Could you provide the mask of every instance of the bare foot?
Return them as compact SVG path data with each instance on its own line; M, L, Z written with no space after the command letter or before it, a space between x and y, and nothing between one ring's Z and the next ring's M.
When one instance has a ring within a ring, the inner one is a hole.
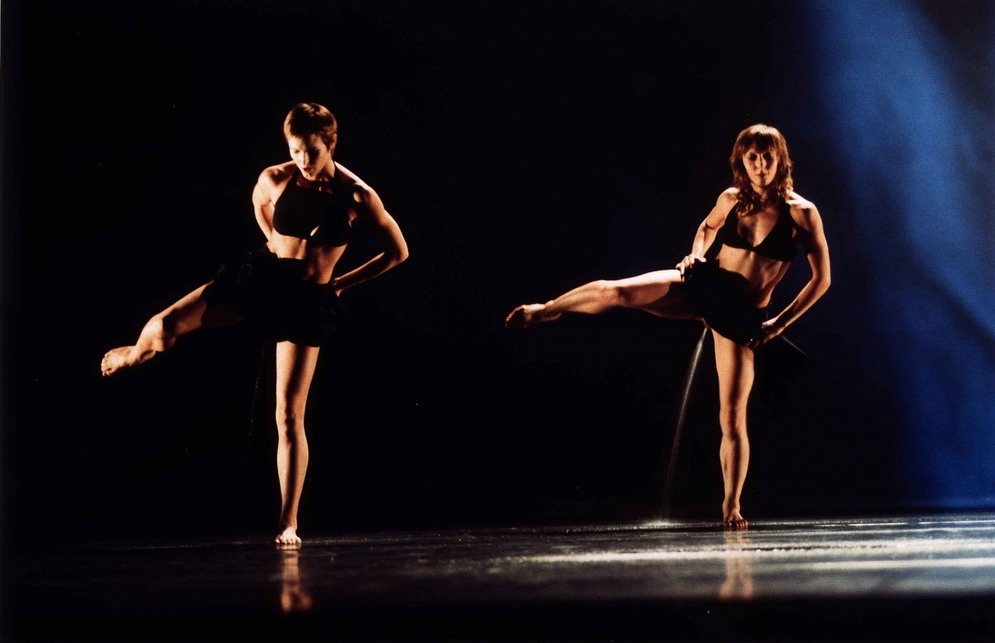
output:
M748 522L743 518L738 509L732 509L724 512L723 524L726 529L737 530L748 529Z
M301 538L296 533L296 527L290 527L288 526L281 531L274 539L274 543L280 548L297 548L301 546L302 542Z
M136 346L125 346L109 350L104 356L101 363L101 372L104 377L109 377L121 370L129 368L146 361L152 357L156 352L150 351L144 354L139 353Z
M523 329L538 322L551 321L560 316L544 317L541 314L545 307L545 304L529 304L516 307L506 318L505 326L509 329Z

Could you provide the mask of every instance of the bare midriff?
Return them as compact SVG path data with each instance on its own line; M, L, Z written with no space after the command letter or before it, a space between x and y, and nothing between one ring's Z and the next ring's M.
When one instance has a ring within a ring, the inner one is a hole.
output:
M773 290L784 276L790 266L790 262L782 261L765 257L751 250L724 245L719 251L715 259L722 269L742 275L749 283L748 289L744 294L753 305L759 308L767 307Z
M346 246L324 247L312 245L305 239L282 235L274 231L266 246L280 258L298 259L305 261L304 280L321 284L328 283L331 279L335 266L345 250Z

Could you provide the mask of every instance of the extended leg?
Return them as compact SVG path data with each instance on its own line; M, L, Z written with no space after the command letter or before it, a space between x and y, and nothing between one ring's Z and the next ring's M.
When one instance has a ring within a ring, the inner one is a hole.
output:
M574 289L544 304L528 304L516 307L506 318L506 327L511 328L523 328L536 323L556 320L565 312L599 314L616 307L637 308L663 317L690 318L694 316L690 308L679 270L663 270L615 281L604 280L594 281Z
M300 345L287 341L276 343L276 377L277 381L276 400L276 421L278 432L277 467L281 492L281 506L279 530L274 542L286 546L300 546L301 540L296 533L299 503L305 479L309 456L304 424L307 397L320 348Z
M145 324L135 345L118 347L107 352L102 359L101 370L105 377L149 360L159 352L163 352L172 347L178 337L203 327L224 326L243 319L231 305L225 303L209 305L204 294L213 282L208 282L187 295L163 311L154 316Z
M723 521L726 526L738 529L747 527L747 522L741 515L740 498L747 474L750 452L747 431L747 403L754 379L754 356L753 351L734 342L713 331L716 365L719 382L721 442L720 449L720 460L724 484Z

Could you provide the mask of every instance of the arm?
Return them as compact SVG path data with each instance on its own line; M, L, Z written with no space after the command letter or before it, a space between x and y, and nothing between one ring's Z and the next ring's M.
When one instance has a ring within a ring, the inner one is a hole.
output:
M731 188L724 191L717 200L716 204L699 226L693 241L691 252L676 266L683 276L685 270L697 261L704 261L704 255L713 242L717 231L723 225L728 214L736 202L736 190Z
M272 167L262 172L253 190L252 201L256 220L268 242L271 238L274 230L273 225L274 202L273 195L275 184Z
M794 322L820 298L829 288L831 281L829 252L821 218L814 204L806 203L798 208L796 222L803 231L803 244L812 274L809 281L792 302L779 314L762 325L767 334L764 338L754 343L751 348L764 344L778 335L788 326Z
M398 225L385 209L378 195L369 187L363 187L356 191L359 198L356 210L359 219L367 220L376 241L384 248L383 252L356 268L332 280L337 294L345 290L380 275L408 258L408 248Z

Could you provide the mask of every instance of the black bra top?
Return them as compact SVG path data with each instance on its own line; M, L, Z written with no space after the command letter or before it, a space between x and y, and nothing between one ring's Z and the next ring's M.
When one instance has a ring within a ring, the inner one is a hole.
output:
M307 188L297 185L298 174L296 171L277 201L274 209L273 224L276 231L282 235L300 238L322 247L334 247L347 245L351 230L349 212L352 203L352 191L340 185L333 193L328 193L315 188Z
M749 250L765 257L780 261L790 262L796 257L799 242L792 238L792 231L796 225L790 216L788 204L782 201L778 219L771 231L767 235L758 245L753 246L742 237L739 232L738 203L732 208L727 216L724 224L719 230L706 255L706 259L714 259L723 245Z

